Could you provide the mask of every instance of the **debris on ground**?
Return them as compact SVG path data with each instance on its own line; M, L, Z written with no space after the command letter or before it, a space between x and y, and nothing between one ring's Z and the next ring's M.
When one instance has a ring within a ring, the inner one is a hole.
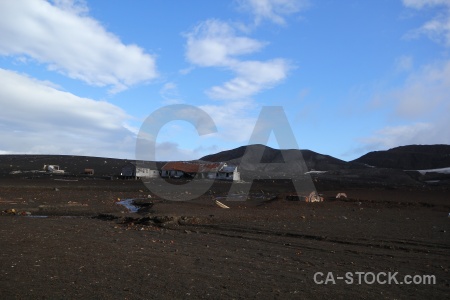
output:
M285 200L290 201L306 201L306 199L307 197L296 194L289 194L285 196Z
M215 203L220 207L225 209L229 209L229 207L220 202L221 201L215 200Z
M0 215L12 215L23 216L27 216L31 215L31 212L25 211L19 211L13 208L14 209L8 209L1 211L0 210Z
M319 196L316 191L312 191L314 192L311 192L306 201L307 202L323 202L323 197Z
M336 199L347 199L348 198L346 194L347 193L339 193L336 195Z
M167 228L165 227L175 228L181 225L199 225L197 224L208 222L207 220L196 217L186 216L166 215L162 215L139 217L135 218L135 217L128 216L120 217L113 214L106 214L102 213L92 218L108 221L115 221L119 224L124 225L129 229L144 230L151 230L150 226L151 227L156 228Z

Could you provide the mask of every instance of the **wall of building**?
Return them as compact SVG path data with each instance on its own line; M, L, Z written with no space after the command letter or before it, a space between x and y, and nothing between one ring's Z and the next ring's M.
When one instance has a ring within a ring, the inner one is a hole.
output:
M159 173L157 170L153 170L146 168L137 168L136 173L136 177L139 178L155 178L159 177Z

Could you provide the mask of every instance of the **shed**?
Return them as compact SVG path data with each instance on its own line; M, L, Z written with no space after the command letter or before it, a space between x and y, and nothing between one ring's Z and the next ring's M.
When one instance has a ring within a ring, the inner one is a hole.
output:
M178 178L184 177L209 179L234 180L240 180L240 175L236 166L229 166L224 162L194 162L177 161L173 162L169 162L164 165L161 170L161 177L165 177Z
M154 169L149 166L147 167L143 162L142 166L141 164L137 164L134 162L130 162L125 165L122 168L120 176L125 179L134 179L151 178L155 178L159 177L159 171Z
M43 170L50 173L60 174L64 174L65 172L64 170L60 169L60 166L58 165L44 165Z
M223 163L209 163L195 162L177 161L172 162L168 162L162 167L161 174L162 177L170 177L175 178L188 177L195 178L193 177L203 178L207 178L214 179L216 176L216 174L222 166Z
M217 175L217 179L225 180L240 181L240 172L237 171L238 167L233 165L225 165L224 167L220 169Z

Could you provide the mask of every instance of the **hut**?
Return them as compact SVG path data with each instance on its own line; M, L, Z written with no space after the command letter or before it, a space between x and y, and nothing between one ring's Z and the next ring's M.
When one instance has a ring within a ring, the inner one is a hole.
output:
M95 169L87 168L84 170L84 174L87 175L94 175L94 170Z
M145 163L139 164L138 164L134 162L130 162L128 163L122 167L120 177L124 179L136 179L151 178L155 178L159 177L159 171L146 165Z
M178 178L186 177L189 178L214 179L236 181L240 180L240 175L238 171L236 166L229 166L223 162L196 162L176 161L174 162L169 162L164 165L161 170L161 177Z

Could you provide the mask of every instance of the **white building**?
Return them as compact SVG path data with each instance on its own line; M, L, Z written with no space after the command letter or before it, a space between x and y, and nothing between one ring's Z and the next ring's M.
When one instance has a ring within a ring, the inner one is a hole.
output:
M145 166L136 165L136 163L130 162L123 166L122 168L120 176L125 179L131 179L152 178L156 178L160 176L159 171Z
M175 162L169 162L164 165L161 170L161 177L181 178L182 177L195 178L214 179L234 181L240 181L240 174L237 169L237 166L229 166L223 162L181 162L177 161Z

